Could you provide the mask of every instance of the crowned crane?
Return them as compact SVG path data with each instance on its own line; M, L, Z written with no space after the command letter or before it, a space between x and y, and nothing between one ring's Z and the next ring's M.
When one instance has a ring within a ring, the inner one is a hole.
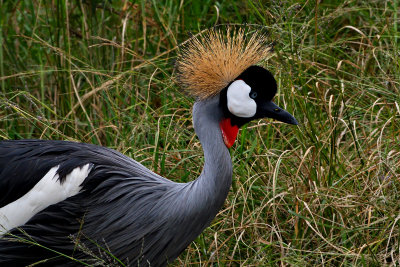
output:
M90 255L99 255L106 250L122 262L135 266L164 266L172 261L209 225L224 203L232 182L232 164L228 148L233 145L240 127L253 120L268 117L285 123L297 125L297 121L292 115L272 102L277 90L277 84L272 74L264 68L256 65L270 55L270 46L266 46L266 36L258 30L250 33L241 28L235 29L228 27L224 30L213 28L193 37L183 44L176 63L177 80L187 93L196 98L193 108L193 125L204 152L204 166L199 178L187 183L173 182L152 172L136 161L114 150L90 144L62 141L28 140L0 141L0 266L15 266L32 264L45 265L75 265L79 262L91 264Z

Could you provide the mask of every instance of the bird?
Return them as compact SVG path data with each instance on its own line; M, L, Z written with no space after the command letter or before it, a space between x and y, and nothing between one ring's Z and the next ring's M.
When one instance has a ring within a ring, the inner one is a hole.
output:
M202 147L204 155L204 165L198 177L186 183L174 182L151 171L138 162L113 149L92 144L57 140L0 140L0 266L22 266L33 264L40 266L74 266L78 264L95 264L100 257L107 260L134 266L165 266L174 261L213 220L225 202L232 183L232 162L229 151L235 142L240 128L251 121L264 118L270 118L287 124L298 125L297 120L288 112L274 103L273 99L277 91L277 83L272 73L260 64L271 56L272 48L268 41L268 36L261 31L229 26L204 30L181 44L175 63L176 81L188 97L195 98L192 113L193 127Z

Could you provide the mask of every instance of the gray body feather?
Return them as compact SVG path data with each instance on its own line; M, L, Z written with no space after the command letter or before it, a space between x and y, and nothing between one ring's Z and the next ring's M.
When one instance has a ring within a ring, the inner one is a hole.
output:
M81 193L49 207L36 215L25 225L20 228L32 237L38 243L83 261L89 257L81 249L77 249L71 239L79 240L88 250L96 254L100 251L99 246L109 249L111 253L120 260L133 266L163 266L172 261L209 225L222 206L230 189L232 174L232 165L229 152L223 141L219 124L223 115L219 103L219 96L207 100L196 102L193 109L193 117L194 127L204 150L205 164L199 177L190 183L176 183L166 179L150 171L135 161L113 150L84 144L81 150L73 152L67 157L73 157L83 164L88 162L94 165L83 185ZM49 257L55 257L53 252L37 247L28 247L25 243L16 242L3 238L0 242L0 263L28 264ZM53 259L46 264L53 265L77 264L62 256ZM19 236L26 237L19 229L13 229L10 233ZM56 160L62 160L62 156Z

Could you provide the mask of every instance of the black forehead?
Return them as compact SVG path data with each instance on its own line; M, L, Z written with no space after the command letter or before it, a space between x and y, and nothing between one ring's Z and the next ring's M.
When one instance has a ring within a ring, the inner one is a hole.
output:
M242 80L252 88L252 91L256 91L259 96L263 99L267 100L271 100L275 95L277 91L277 85L276 81L273 76L269 71L262 67L258 66L251 66L242 73L234 80Z

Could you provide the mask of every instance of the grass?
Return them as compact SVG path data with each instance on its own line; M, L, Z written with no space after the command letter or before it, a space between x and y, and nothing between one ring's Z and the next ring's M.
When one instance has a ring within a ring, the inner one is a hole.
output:
M293 1L175 1L171 0L153 1L8 1L0 0L0 139L32 138L74 140L103 145L116 149L172 180L183 182L189 181L199 174L202 161L202 151L191 124L191 107L193 100L186 97L173 81L173 65L178 44L186 39L189 31L194 33L219 23L251 23L263 25L269 29L271 41L275 41L275 55L264 65L275 74L280 89L274 101L290 111L301 123L298 128L267 120L254 122L241 129L238 140L231 150L234 167L234 182L225 205L209 228L189 246L173 265L258 266L292 265L329 266L400 266L400 198L400 61L398 1Z

